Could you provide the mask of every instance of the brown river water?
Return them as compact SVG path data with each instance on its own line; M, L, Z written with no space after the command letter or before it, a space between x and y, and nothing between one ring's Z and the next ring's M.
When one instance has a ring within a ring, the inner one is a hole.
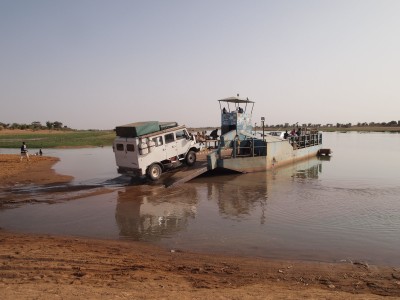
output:
M60 150L46 149L45 154L60 157L61 161L55 165L56 172L76 177L71 186L104 187L111 189L111 193L65 201L65 195L70 189L71 185L56 188L64 189L64 193L55 193L51 188L27 187L13 190L11 196L29 197L38 201L52 199L51 203L25 204L0 210L0 227L9 230L28 232L81 236L99 238L147 241L174 250L229 254L259 257L328 261L359 260L377 264L400 265L400 134L378 133L339 133L324 133L324 147L333 149L333 156L328 160L312 159L287 167L268 172L200 177L180 186L168 189L156 184L130 185L127 179L117 175L112 148ZM6 153L12 150L0 149L0 153Z

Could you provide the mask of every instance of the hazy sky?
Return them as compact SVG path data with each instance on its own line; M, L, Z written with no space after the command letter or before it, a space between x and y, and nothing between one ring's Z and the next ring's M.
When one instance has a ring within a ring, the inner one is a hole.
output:
M378 122L400 120L400 0L341 0L245 1L221 0L181 1L167 0L131 1L71 0L66 1L42 0L0 0L0 123L23 123L57 121L76 129L110 129L126 123L150 120L173 121L190 126L220 125L219 99L239 95L255 101L253 122L260 123L260 117L264 115L267 124L294 123Z

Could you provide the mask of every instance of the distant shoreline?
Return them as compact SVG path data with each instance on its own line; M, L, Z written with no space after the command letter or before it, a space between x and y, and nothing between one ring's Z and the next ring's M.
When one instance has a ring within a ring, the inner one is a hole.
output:
M48 129L41 130L37 130L27 129L23 130L19 129L0 129L0 137L6 135L10 138L14 136L26 135L35 134L56 134L60 135L68 133L81 132L97 132L114 133L114 130L111 129L107 130L92 130L94 129L86 130L46 130ZM331 132L336 131L358 131L381 132L400 132L400 126L356 126L346 127L326 126L322 126L316 127L310 126L307 128L315 128L321 131ZM196 131L213 130L217 128L220 129L220 126L207 126L203 127L187 127L189 131ZM293 129L292 125L287 127L265 127L264 130L269 131L278 131L289 130ZM256 129L258 130L262 130L262 126L257 126Z
M96 147L111 146L116 134L113 130L69 130L65 131L61 130L31 130L33 129L19 130L4 129L0 131L0 148L14 148L18 149L24 140L30 149L63 148L79 148ZM400 126L363 126L341 127L325 127L317 127L318 130L324 132L364 132L379 132L400 133ZM208 127L188 127L189 132L194 133L213 130L221 127ZM291 131L294 127L265 127L264 131ZM262 131L262 127L257 126L255 130Z
M311 128L315 128L320 131L327 132L358 132L356 131L363 132L396 132L400 133L400 126L363 126L341 127L332 127L322 126L320 127L308 127ZM198 127L200 128L194 127L188 127L188 130L192 132L202 131L207 130L205 131L213 130L217 128L220 129L220 127ZM267 131L283 131L287 130L289 131L293 129L293 127L265 127L264 130ZM258 125L256 128L257 131L261 131L264 129ZM1 136L1 131L0 134Z

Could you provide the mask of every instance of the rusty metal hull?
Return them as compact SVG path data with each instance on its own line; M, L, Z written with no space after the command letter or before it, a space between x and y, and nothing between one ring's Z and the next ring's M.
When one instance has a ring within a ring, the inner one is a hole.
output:
M299 149L294 149L286 140L281 142L267 143L267 156L241 157L221 158L216 160L216 167L235 171L245 173L263 171L283 166L312 157L317 156L318 151L321 149L322 145L317 145Z

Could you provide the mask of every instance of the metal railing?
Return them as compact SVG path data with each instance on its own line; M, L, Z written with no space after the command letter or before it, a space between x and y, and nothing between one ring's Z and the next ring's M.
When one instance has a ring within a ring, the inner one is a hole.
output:
M249 139L244 141L243 141L238 145L237 141L232 141L232 152L231 157L247 157L262 156L266 156L267 152L267 147L266 143L262 140L263 145L256 145L255 141L260 144L260 140ZM241 145L244 143L246 145Z
M267 156L267 142L257 139L246 139L248 140L241 141L235 140L231 141L231 146L228 148L232 149L231 157L235 158L238 157L242 157ZM294 149L298 149L310 147L322 144L322 133L312 133L310 134L306 134L299 136L291 136L286 139L291 144Z
M307 134L299 136L292 136L288 137L288 140L294 149L304 148L322 144L322 134L320 133L313 133L311 134Z

